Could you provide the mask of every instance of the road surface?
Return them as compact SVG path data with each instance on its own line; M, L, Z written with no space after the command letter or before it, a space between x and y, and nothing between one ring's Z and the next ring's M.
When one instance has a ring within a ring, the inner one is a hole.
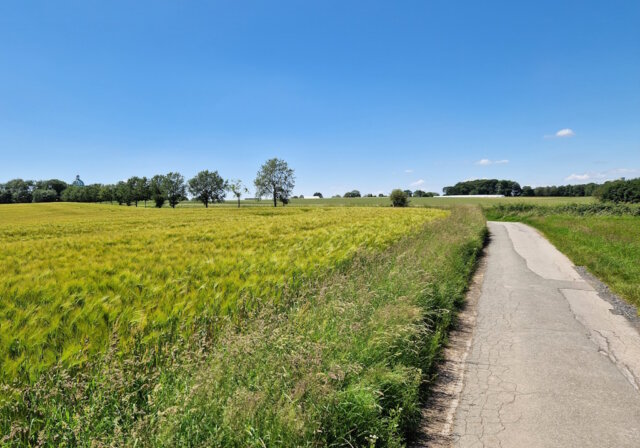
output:
M476 323L462 368L459 394L454 401L449 441L455 447L640 447L640 336L634 324L618 313L613 305L599 296L594 287L577 272L570 261L535 230L523 224L489 222L491 240L487 248L486 268L477 305Z

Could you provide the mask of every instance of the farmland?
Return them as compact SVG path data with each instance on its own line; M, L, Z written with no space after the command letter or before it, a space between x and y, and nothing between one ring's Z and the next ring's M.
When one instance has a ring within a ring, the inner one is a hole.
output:
M153 209L92 205L51 204L31 206L12 206L1 209L2 261L2 301L3 391L0 401L0 422L5 444L18 446L36 443L163 446L331 445L336 443L397 445L416 425L422 388L430 377L455 309L460 304L486 229L478 208L461 207L452 210L372 208L200 209Z
M3 333L0 350L3 376L11 377L26 369L28 374L56 361L72 364L83 361L92 353L103 350L111 332L117 331L124 346L137 333L149 340L156 339L178 319L183 325L196 318L205 320L254 306L257 301L278 301L285 287L295 287L303 277L340 264L360 250L381 250L413 228L445 215L442 211L414 210L409 211L358 209L347 213L340 209L232 210L182 210L179 215L168 210L138 209L89 205L51 204L47 205L6 207L0 210L0 269L4 274L0 283L0 316Z
M516 204L553 205L578 203L579 204L589 204L597 201L592 197L514 197L488 198L470 197L466 198L436 197L411 197L409 205L415 207L448 207L462 205L476 205L486 207L502 204ZM390 203L389 197L375 197L341 198L324 198L320 199L296 198L291 199L289 206L314 207L322 206L339 207L388 207ZM248 199L240 201L243 206L273 206L269 201ZM204 206L196 201L183 201L177 207L199 208ZM221 204L216 205L216 207L237 207L237 203L231 199Z

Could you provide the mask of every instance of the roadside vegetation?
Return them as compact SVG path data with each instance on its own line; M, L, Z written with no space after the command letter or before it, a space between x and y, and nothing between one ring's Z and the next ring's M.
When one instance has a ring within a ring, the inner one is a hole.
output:
M143 313L124 307L120 311L131 318L125 330L137 329L126 351L121 349L122 332L114 331L104 344L105 352L71 364L58 358L35 381L5 382L0 403L0 428L5 446L44 445L121 446L399 446L418 421L420 399L468 281L484 239L485 223L479 208L461 207L448 211L404 209L317 209L251 210L242 214L230 211L196 210L180 217L170 211L59 204L49 207L79 207L43 226L35 223L32 216L17 216L10 227L3 218L2 240L17 243L5 253L22 253L3 267L14 276L13 265L41 267L27 275L32 283L4 279L3 295L12 294L12 313L27 312L19 321L27 325L38 311L29 302L60 303L38 318L49 325L62 318L71 329L88 305L110 303L119 294L121 303L137 304ZM230 264L222 263L225 278L251 278L254 271L271 280L247 291L247 301L239 303L235 285L213 301L206 291L222 292L216 275L200 275L238 247L246 247L262 261L259 242L272 247L264 265L244 266L249 253ZM206 320L174 319L162 325L162 332L176 337L147 341L143 323L153 332L156 317L147 305L167 303L174 312L210 317ZM112 278L124 280L123 290L112 291L105 302L101 286L83 266L100 259ZM80 270L69 294L56 300L55 290L45 285L70 263ZM246 307L232 315L219 313L221 301L231 306L259 301L260 307ZM50 258L49 266L42 265L45 249L66 251L67 256ZM77 325L74 331L89 334L104 324L90 321L91 326ZM221 247L222 252L208 253L189 245ZM36 327L24 332L17 334L49 337ZM39 217L56 211L29 205ZM222 228L236 228L236 234L218 237ZM160 259L147 260L139 249L147 249ZM144 229L145 237L132 234L131 226ZM318 274L300 280L308 267ZM166 270L154 271L165 263L172 263ZM109 318L109 322L124 324L126 320ZM117 259L134 266L118 266ZM5 313L2 324L11 324ZM207 314L205 304L216 311ZM13 334L3 327L3 336Z

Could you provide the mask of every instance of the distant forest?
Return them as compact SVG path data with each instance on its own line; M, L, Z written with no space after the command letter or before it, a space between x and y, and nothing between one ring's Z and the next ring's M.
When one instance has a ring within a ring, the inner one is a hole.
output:
M575 185L569 185L538 187L534 188L527 186L521 187L519 183L511 180L485 179L478 179L463 182L459 182L453 186L448 186L443 189L444 195L497 195L512 196L535 197L570 197L593 196L597 190L601 185L594 183Z

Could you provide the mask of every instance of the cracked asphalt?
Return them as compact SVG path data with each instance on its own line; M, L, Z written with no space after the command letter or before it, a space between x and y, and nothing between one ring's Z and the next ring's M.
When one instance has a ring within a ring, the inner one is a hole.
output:
M464 366L463 383L453 421L452 443L458 447L640 447L640 336L637 329L607 301L602 298L592 284L580 275L571 262L535 230L523 224L489 222L491 240L487 249L487 266L477 307L476 325Z

